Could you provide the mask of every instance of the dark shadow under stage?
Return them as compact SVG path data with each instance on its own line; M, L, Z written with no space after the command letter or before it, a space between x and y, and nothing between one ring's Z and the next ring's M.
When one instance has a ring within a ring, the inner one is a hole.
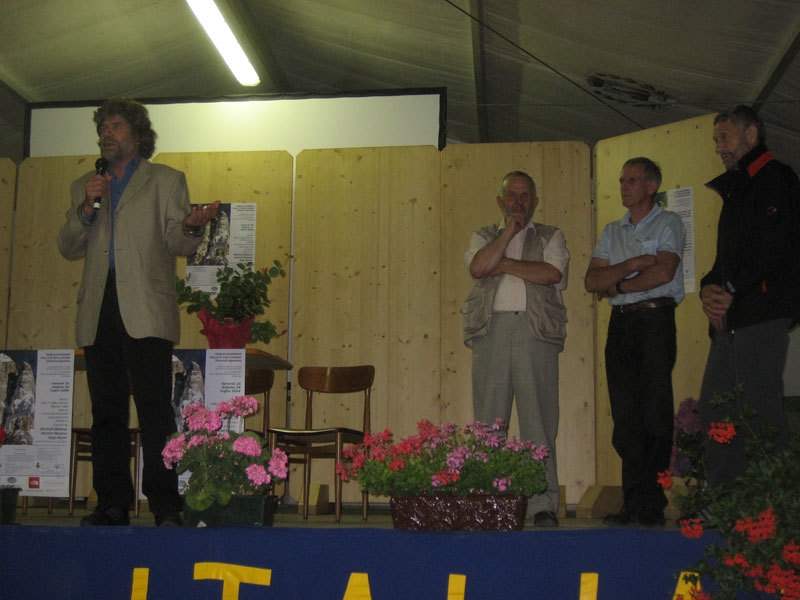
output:
M361 521L356 509L348 510L338 526L330 515L311 516L307 523L287 508L280 508L272 528L200 528L166 529L153 527L151 515L145 513L125 528L82 528L77 526L85 508L70 517L57 507L51 516L43 507L31 507L26 515L17 514L17 524L0 527L0 597L16 600L69 600L73 599L134 600L253 600L257 599L304 600L478 600L501 599L592 600L666 600L674 597L680 573L701 557L708 539L688 540L672 525L660 529L606 528L598 520L566 518L557 529L537 529L527 526L522 532L409 532L393 530L387 509L373 508L368 524Z

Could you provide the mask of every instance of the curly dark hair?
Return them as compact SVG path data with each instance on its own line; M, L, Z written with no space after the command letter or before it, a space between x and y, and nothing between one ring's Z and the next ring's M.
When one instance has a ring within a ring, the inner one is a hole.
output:
M138 152L145 159L151 158L154 152L157 135L152 127L147 108L138 101L128 98L106 100L94 113L93 119L99 136L101 124L110 116L121 116L127 120L131 127L133 134L139 141Z

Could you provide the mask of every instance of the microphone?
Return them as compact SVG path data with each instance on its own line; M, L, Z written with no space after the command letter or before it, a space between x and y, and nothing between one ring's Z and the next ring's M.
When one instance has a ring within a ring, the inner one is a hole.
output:
M101 175L105 175L107 171L108 166L108 162L105 158L101 157L96 160L95 165L96 174ZM102 202L102 197L96 197L94 200L93 207L96 214L99 210Z

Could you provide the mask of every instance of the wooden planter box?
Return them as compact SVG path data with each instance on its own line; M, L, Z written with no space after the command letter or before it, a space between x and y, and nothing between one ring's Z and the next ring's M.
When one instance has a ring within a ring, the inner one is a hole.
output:
M412 496L390 499L391 514L394 528L415 531L451 531L460 530L477 531L500 530L523 530L528 498L523 496L502 494L486 494L476 493L465 496L444 496L430 495Z

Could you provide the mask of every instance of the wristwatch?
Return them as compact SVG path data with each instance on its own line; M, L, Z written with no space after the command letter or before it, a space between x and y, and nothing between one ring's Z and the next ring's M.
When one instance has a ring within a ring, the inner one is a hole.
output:
M625 294L621 287L621 283L625 280L623 279L616 281L616 285L615 288L617 293L620 294Z

